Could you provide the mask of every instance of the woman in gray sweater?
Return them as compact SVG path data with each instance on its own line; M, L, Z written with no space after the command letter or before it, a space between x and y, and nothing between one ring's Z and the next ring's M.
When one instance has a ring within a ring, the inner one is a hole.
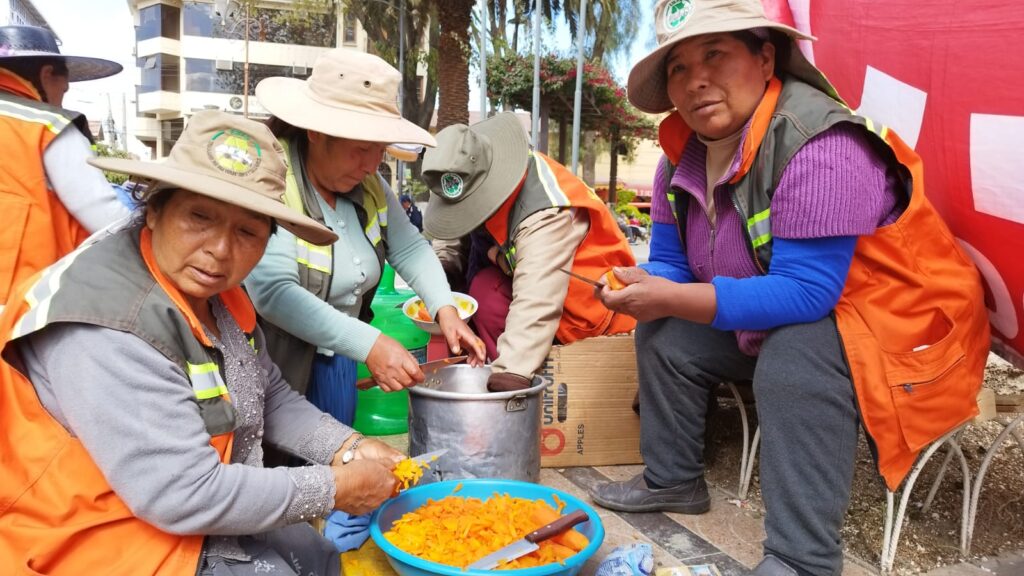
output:
M6 361L0 365L0 421L4 421L0 497L0 564L54 574L190 574L219 575L247 573L338 575L340 570L338 552L306 522L337 510L364 515L390 496L396 484L391 470L402 455L379 441L365 439L313 406L289 387L270 358L252 306L239 284L259 260L278 225L316 246L336 241L329 229L283 205L285 163L273 135L264 125L219 112L195 114L166 162L160 164L111 159L92 160L100 168L131 174L150 182L143 217L124 229L95 237L24 287L0 319L0 344ZM263 441L308 462L309 466L263 468Z

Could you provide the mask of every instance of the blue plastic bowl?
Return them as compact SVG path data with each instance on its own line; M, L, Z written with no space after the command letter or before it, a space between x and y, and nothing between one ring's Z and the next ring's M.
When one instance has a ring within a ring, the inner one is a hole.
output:
M580 571L584 564L601 546L604 536L604 529L596 511L585 502L563 491L537 484L512 480L490 479L446 480L445 481L413 487L385 503L374 513L370 523L370 533L373 540L385 553L393 569L401 576L493 576L497 574L504 576L574 576ZM406 513L417 509L426 503L428 499L439 500L450 495L460 481L463 487L455 494L464 497L489 498L495 493L535 500L543 499L556 508L555 494L566 505L562 513L569 513L582 508L591 519L575 527L591 541L587 547L561 564L556 563L539 567L500 571L490 570L466 570L421 559L398 548L384 538L383 533L390 529L393 522Z

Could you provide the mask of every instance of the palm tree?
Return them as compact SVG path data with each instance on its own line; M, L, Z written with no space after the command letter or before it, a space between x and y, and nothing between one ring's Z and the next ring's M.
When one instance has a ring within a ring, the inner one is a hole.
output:
M434 0L437 10L437 17L440 27L440 40L438 46L438 75L439 97L437 129L440 130L450 125L460 123L468 123L469 83L469 56L471 49L470 27L475 0Z

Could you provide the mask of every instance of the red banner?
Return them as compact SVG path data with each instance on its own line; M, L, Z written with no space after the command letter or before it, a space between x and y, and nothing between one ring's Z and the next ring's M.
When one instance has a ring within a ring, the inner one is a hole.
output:
M815 43L804 43L805 54L827 75L850 106L874 120L889 125L923 157L927 193L983 274L996 351L1024 369L1024 43L1024 5L1015 0L778 0L763 0L769 16L819 38Z

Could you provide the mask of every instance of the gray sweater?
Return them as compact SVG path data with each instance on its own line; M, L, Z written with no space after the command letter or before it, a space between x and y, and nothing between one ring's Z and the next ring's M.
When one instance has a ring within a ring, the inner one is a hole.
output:
M244 336L218 303L214 308L222 336L214 342L225 356L226 384L239 415L231 464L221 463L202 422L189 380L182 369L136 335L86 324L56 324L18 343L24 367L42 403L49 413L83 444L115 492L136 516L167 532L177 534L232 535L256 534L325 514L333 509L335 483L328 464L340 445L353 432L311 405L284 381L262 346L262 333L256 333L258 354L240 355L239 341L247 347ZM264 436L274 446L318 464L293 468L263 468L260 441Z

